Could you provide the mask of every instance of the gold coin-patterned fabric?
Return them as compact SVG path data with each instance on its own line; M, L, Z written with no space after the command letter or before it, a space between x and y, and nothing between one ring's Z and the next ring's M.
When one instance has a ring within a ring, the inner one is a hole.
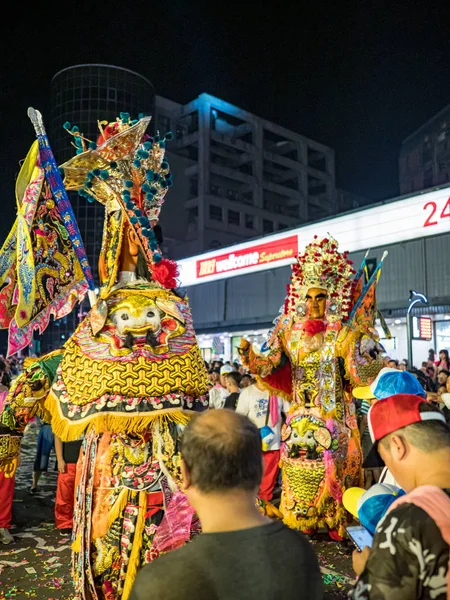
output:
M325 467L323 463L318 463L311 468L309 462L299 466L298 461L294 462L286 459L283 463L285 480L288 485L290 494L296 502L307 505L312 504L316 499L325 475Z
M68 342L61 366L61 375L65 385L72 404L82 406L105 394L129 397L161 396L174 392L183 392L194 397L204 395L207 390L207 376L204 367L204 362L198 346L193 346L187 353L180 355L172 355L160 361L148 360L143 355L132 361L114 361L96 360L82 353L79 347L74 343Z
M19 456L20 452L20 437L6 434L7 435L0 435L0 460L4 460Z

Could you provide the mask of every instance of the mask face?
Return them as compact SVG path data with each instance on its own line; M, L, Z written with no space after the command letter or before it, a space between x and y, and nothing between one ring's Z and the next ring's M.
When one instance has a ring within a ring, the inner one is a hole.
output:
M136 335L144 335L150 330L156 333L161 330L162 311L156 307L153 301L147 298L138 296L133 296L120 302L115 308L110 318L116 327L117 332L119 336L129 333Z
M127 356L134 351L145 354L158 355L169 351L169 340L182 337L186 331L184 314L181 306L173 299L158 293L139 290L133 291L124 289L117 292L105 302L106 311L105 316L105 321L96 338L100 342L107 342L114 356Z
M327 294L326 290L318 288L310 288L307 293L306 300L307 312L310 319L323 319L325 316L326 305L327 299Z

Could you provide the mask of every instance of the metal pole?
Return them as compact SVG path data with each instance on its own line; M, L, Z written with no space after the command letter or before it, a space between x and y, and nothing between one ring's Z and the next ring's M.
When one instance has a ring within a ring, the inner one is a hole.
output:
M409 300L409 306L407 310L407 327L408 349L408 365L409 369L413 368L412 332L412 316L411 312L414 305L422 303L424 304L428 304L428 299L424 294L411 290Z
M407 329L407 336L408 358L408 371L409 369L410 371L413 366L413 357L412 334L412 317L410 313L409 314L408 312L406 321Z

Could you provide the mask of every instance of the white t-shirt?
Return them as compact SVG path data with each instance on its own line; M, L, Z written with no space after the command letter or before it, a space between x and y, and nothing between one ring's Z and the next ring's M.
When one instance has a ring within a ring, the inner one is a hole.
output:
M216 385L209 391L209 408L218 409L222 409L224 405L226 397L230 394L229 393L226 388Z
M245 388L241 391L236 409L237 412L246 416L260 429L266 425L266 417L270 395L268 390L261 391L254 384ZM268 425L274 433L274 438L267 451L279 450L281 445L281 424L282 426L281 412L286 414L289 408L289 403L285 401L281 398L277 396L280 417L277 423L273 426L269 415Z
M399 484L396 482L391 472L389 471L387 467L384 467L379 479L379 483L381 483L393 485L400 488Z

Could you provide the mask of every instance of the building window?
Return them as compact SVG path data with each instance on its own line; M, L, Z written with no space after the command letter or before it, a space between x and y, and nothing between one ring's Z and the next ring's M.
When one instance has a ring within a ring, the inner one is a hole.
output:
M198 183L197 179L191 179L189 183L189 192L191 196L197 196L198 194Z
M274 229L273 222L266 219L263 219L263 233L272 233Z
M159 115L158 116L158 128L160 135L164 135L168 133L170 130L171 125L170 121L170 117L161 114Z
M198 215L198 206L196 206L188 209L188 223L194 223L197 221Z
M253 215L250 215L246 214L245 217L245 227L249 229L253 229L254 227L254 220Z
M239 226L240 224L240 213L236 211L232 210L228 210L228 224L232 225L236 225Z
M281 223L279 223L278 226L278 230L284 230L288 228L288 225Z
M222 221L222 208L214 205L210 205L209 208L209 216L211 220Z
M423 161L424 163L428 162L432 160L432 145L430 140L427 136L424 141L423 148Z
M433 173L432 169L426 169L424 173L424 177L423 184L425 188L431 187L433 184Z

